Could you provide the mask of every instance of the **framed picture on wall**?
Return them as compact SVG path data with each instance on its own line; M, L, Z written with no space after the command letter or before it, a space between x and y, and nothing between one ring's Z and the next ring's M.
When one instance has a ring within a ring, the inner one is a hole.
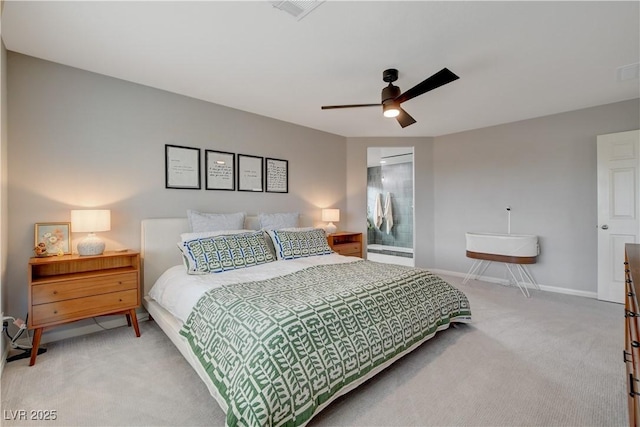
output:
M234 191L235 189L236 176L235 171L235 154L233 153L210 150L205 150L205 158L206 180L205 188L208 190L223 190Z
M201 149L167 144L165 147L165 176L166 180L165 184L166 188L179 189L201 189L200 170L200 150Z
M36 223L34 231L35 238L34 249L36 256L41 256L62 255L71 253L71 236L70 232L71 226L71 222L49 222L47 223Z
M288 193L288 160L265 158L265 165L266 192L277 193Z
M238 155L238 191L263 192L263 157L239 154Z

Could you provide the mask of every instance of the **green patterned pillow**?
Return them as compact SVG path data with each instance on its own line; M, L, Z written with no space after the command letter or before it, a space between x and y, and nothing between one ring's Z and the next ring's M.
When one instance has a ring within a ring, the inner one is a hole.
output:
M268 233L273 243L275 250L277 259L292 259L311 256L331 254L332 251L328 244L325 231L321 229L311 229L313 230L297 231L273 230L268 230Z
M260 230L256 232L198 238L178 243L180 249L189 274L198 274L217 273L240 268L244 268L275 261L275 257L267 244L264 234Z

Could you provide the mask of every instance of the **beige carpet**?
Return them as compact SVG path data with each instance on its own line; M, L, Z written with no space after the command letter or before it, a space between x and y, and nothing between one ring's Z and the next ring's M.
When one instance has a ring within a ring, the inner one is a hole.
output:
M516 288L471 281L464 286L459 278L445 277L469 296L474 322L444 331L370 381L334 402L311 422L310 426L620 426L627 425L624 363L622 357L624 335L623 306L578 297L534 291L532 298L526 300ZM154 322L143 322L141 326L142 337L136 339L131 329L121 328L49 344L47 353L40 356L35 367L28 367L27 359L6 364L1 383L2 426L217 426L225 424L223 414L194 372ZM56 410L57 420L40 422L11 420L19 410Z

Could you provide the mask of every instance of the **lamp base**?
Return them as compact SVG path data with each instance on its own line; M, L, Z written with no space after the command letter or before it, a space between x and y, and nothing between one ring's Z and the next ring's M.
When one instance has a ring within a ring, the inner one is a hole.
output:
M89 235L80 241L77 245L78 255L83 256L99 255L103 254L105 248L105 244L103 240L98 237L93 233L90 233Z
M337 227L331 222L325 226L325 230L327 234L332 234L336 232L337 231Z

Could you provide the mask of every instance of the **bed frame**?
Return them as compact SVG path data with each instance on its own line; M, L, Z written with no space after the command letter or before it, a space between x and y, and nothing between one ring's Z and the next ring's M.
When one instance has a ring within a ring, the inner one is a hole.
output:
M188 218L161 218L159 219L146 219L142 221L141 240L141 252L143 268L144 297L142 302L152 318L166 334L205 384L213 397L224 411L227 412L227 404L221 396L208 375L191 350L185 338L179 334L182 323L148 296L149 291L155 282L164 271L173 266L183 264L177 245L180 240L180 233L189 232ZM392 359L378 366L363 377L341 390L320 406L316 414L340 396L354 389L405 355L409 353L434 336L436 331ZM245 229L260 229L256 216L245 218ZM449 324L439 327L438 331L448 328ZM466 323L469 320L460 319L456 321Z
M178 265L182 262L176 243L180 241L180 234L189 232L189 226L187 218L163 218L161 219L148 219L142 220L141 227L141 255L143 262L143 296L147 296L152 286L162 273L168 268L174 265Z
M179 333L182 323L148 296L150 290L158 278L170 267L182 264L181 256L176 243L181 240L180 234L190 231L187 217L184 218L168 218L144 219L141 223L141 247L143 291L143 304L150 316L170 339L205 384L211 394L226 413L227 409L226 402L220 396L217 390L197 359L190 350L187 341ZM256 215L245 218L245 229L260 229Z
M179 236L183 233L190 232L188 220L185 216L184 218L164 218L144 219L141 223L141 253L143 268L143 296L147 296L152 286L164 271L173 266L182 264L182 260L176 244L181 240ZM246 216L244 229L259 230L260 228L259 221L257 216Z

